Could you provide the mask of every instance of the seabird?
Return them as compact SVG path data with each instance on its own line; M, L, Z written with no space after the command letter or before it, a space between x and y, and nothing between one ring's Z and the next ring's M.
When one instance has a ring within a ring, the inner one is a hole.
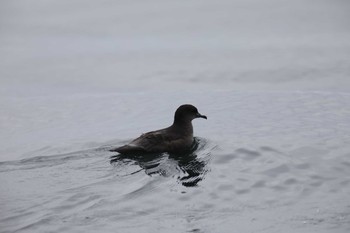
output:
M193 131L192 120L196 118L201 118L208 119L205 115L200 114L195 106L188 104L184 104L186 105L182 105L176 110L173 124L169 127L162 129L146 133L135 139L128 144L111 150L111 151L115 152L119 152L121 154L148 153L160 153L164 152L175 153L187 151L190 149L193 142Z

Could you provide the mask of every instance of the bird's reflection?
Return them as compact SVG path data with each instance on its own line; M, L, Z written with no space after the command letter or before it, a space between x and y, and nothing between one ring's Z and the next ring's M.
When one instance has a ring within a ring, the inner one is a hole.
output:
M110 163L114 165L124 165L132 163L137 165L141 168L136 172L143 171L148 175L152 175L157 174L164 176L172 176L177 177L179 184L180 182L183 186L190 187L197 186L198 182L202 181L208 169L207 170L206 166L208 162L208 155L204 158L199 158L198 155L201 151L204 146L202 141L196 138L195 139L190 151L186 153L176 154L161 153L159 154L140 154L128 155L118 154L110 157Z

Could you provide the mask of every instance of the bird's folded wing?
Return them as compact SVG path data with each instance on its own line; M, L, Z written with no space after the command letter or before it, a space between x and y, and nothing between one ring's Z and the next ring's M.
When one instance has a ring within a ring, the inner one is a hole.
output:
M130 143L130 145L134 146L139 147L148 152L155 152L166 151L170 148L173 143L180 139L181 138L176 138L172 136L170 136L160 132L150 132L145 134L144 134Z

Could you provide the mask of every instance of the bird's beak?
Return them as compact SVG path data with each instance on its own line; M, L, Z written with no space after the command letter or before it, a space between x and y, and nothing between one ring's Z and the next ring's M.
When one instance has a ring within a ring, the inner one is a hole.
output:
M202 118L207 119L207 116L203 115L202 115L199 113L197 113L196 117L198 118Z

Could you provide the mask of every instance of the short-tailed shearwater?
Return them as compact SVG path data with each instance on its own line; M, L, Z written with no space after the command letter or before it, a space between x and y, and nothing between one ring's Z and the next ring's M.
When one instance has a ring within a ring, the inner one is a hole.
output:
M182 152L186 151L190 149L193 142L193 131L192 120L196 118L202 118L207 119L206 115L202 115L198 112L197 108L190 104L181 105L176 111L173 124L169 127L155 131L150 132L143 134L139 137L135 139L128 144L111 150L111 151L115 152L119 152L121 154L146 153L159 153L166 152L175 153Z

